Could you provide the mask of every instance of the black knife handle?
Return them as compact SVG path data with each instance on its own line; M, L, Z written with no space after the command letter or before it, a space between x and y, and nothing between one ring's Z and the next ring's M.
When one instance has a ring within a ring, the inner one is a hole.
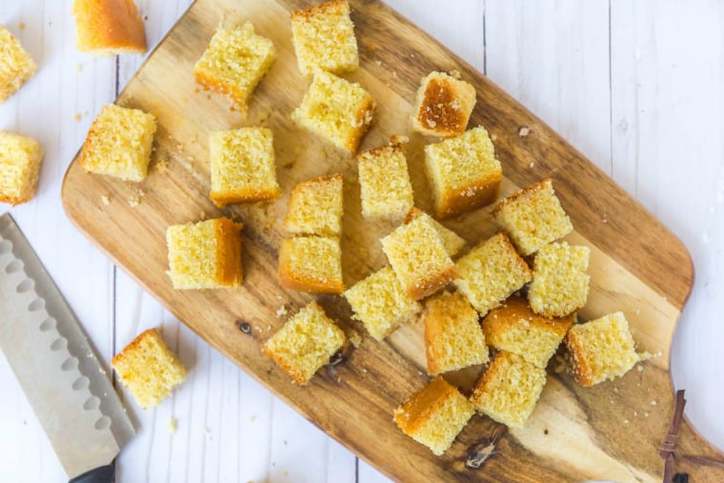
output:
M73 478L69 483L113 483L115 480L115 460L108 465L99 467Z

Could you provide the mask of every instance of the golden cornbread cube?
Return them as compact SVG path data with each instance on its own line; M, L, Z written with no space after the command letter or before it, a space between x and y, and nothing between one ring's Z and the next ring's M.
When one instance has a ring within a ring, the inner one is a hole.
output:
M328 363L331 357L342 348L346 341L346 337L343 331L327 316L322 307L313 301L288 320L281 329L272 336L263 346L262 351L287 373L295 384L306 385L320 367Z
M218 206L223 208L226 204L267 200L277 197L281 193L276 176L275 160L272 131L267 128L250 127L211 133L209 140L211 189L209 198Z
M165 343L159 331L155 328L146 330L140 334L120 352L113 357L112 364L122 384L129 389L140 406L145 409L156 406L163 400L170 395L174 388L183 382L187 373L186 369Z
M30 56L23 48L17 38L5 28L0 25L0 104L21 88L24 83L33 76L37 69L36 64Z
M83 52L112 55L131 53L143 53L146 49L146 41L144 25L134 0L73 0L73 13L76 22L77 42L77 49Z
M484 127L479 126L460 135L435 144L425 145L425 164L427 176L431 186L434 200L435 213L438 218L446 218L489 204L496 198L502 178L502 166L495 156L493 143Z
M547 244L565 236L574 230L570 220L556 196L551 179L546 179L519 191L499 202L492 213L496 221L508 234L519 251L524 256L531 255Z
M300 235L340 236L342 231L343 199L343 178L341 174L318 177L297 184L293 189L289 198L288 209L285 221L285 229L289 234Z
M92 124L90 128L80 154L80 164L88 172L115 177L128 181L140 182L147 176L156 128L156 120L153 115L138 109L125 108L112 104L104 107Z
M403 433L429 448L436 455L440 456L447 450L475 412L473 405L454 387L449 384L441 377L437 377L424 388L412 396L394 411L394 421Z
M421 305L416 301L408 297L394 272L390 266L386 266L354 285L343 294L353 310L353 318L361 322L372 337L378 340L382 340L400 326L413 320L421 312Z
M587 272L589 263L590 249L585 246L572 246L565 242L547 244L535 254L532 280L528 293L528 299L534 312L549 317L564 317L583 307L586 303L588 295L590 278Z
M405 222L408 223L412 220L418 217L425 217L434 226L441 238L444 246L450 257L457 255L462 250L466 244L466 241L456 233L443 225L428 214L421 210L413 207L407 215Z
M586 323L574 325L569 331L566 337L566 345L571 355L574 377L583 386L592 386L601 382L623 376L627 372L641 359L635 348L635 343L629 328L629 323L622 312L616 312Z
M547 380L545 369L535 366L516 354L502 351L497 353L475 387L471 400L476 409L496 421L512 428L518 428L523 427L535 408Z
M243 226L227 218L218 218L195 223L169 226L166 233L169 264L169 276L175 289L199 289L237 287L242 284L243 279L241 253L242 247L241 230Z
M412 126L414 130L426 135L445 137L460 135L465 132L469 119L476 102L476 91L472 85L442 72L432 72L422 79L421 84L418 90L412 117Z
M302 236L283 240L279 250L279 276L282 285L290 289L312 293L341 294L344 290L340 242L339 238L333 237Z
M418 217L405 224L401 225L388 235L381 239L382 248L404 289L406 294L413 299L418 300L430 295L447 285L455 276L455 266L447 252L444 244L438 232L430 221L423 217Z
M532 274L527 264L517 253L506 235L499 233L478 245L456 263L457 276L454 282L459 291L463 293L480 314L484 316L489 310L498 307L501 303L531 280Z
M291 14L291 24L293 43L300 72L305 75L310 75L317 68L337 74L354 71L359 65L357 43L354 31L354 25L350 17L350 8L347 0L330 0L323 3L301 10L296 11Z
M276 57L276 50L271 40L256 34L253 26L250 22L246 22L241 25L226 28L220 25L211 39L208 47L194 67L193 72L196 82L208 89L216 91L231 97L237 106L243 110L247 107L248 100L256 87L272 65Z
M486 342L491 346L499 350L513 353L522 357L531 364L541 368L545 368L574 322L575 316L552 319L535 314L523 298L513 296L499 307L489 312L484 319L482 325Z
M362 214L364 218L371 220L401 221L412 208L414 203L412 186L409 178L407 162L400 143L391 143L386 146L379 147L363 153L358 158L358 170L361 195Z
M297 124L349 154L355 153L362 138L367 131L372 121L375 105L373 98L359 84L351 82L321 70L315 70L312 82L301 103L293 112L291 117Z
M489 357L489 353L484 334L479 323L479 315L462 294L455 292L444 292L426 301L423 316L425 331L425 342L428 374L435 375L450 371L462 369L469 366L487 363Z
M36 194L40 168L43 155L41 146L32 138L0 130L0 201L16 205L30 200Z

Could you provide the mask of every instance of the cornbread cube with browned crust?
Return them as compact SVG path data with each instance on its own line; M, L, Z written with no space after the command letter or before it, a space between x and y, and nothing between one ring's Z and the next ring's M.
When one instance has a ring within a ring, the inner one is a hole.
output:
M476 92L474 87L468 83L441 72L432 72L422 79L417 95L412 117L412 126L414 130L427 135L443 137L447 137L464 134L471 114L476 102Z
M401 221L414 205L413 192L408 172L407 162L402 147L401 143L391 143L386 146L376 148L361 154L358 158L358 168L361 197L362 215L367 219L374 220Z
M485 315L488 311L498 306L511 295L531 280L532 274L527 264L517 253L505 234L499 233L478 245L456 262L457 277L454 282L457 288L462 292L481 315Z
M286 372L295 384L306 385L322 365L327 364L330 358L343 347L346 341L346 337L343 331L327 316L322 307L313 301L298 312L285 323L283 327L267 340L262 349L263 353L272 359L281 368Z
M574 322L575 316L553 319L538 315L533 312L524 298L513 296L499 307L489 312L482 323L486 342L496 349L517 354L530 363L538 367L545 368Z
M37 69L37 66L31 57L23 48L17 38L13 35L5 28L0 25L0 104L20 89L25 82L33 76Z
M340 236L342 231L343 199L343 175L323 176L301 182L294 187L289 198L288 210L285 221L285 228L288 234L297 235Z
M317 68L337 74L354 71L359 65L357 43L354 31L354 25L350 17L350 8L347 0L330 0L323 3L291 13L291 25L294 49L296 54L299 70L305 75L310 75Z
M444 454L475 412L473 405L454 387L449 384L441 377L437 377L424 388L412 396L394 411L394 421L403 433L429 448L437 456Z
M40 168L43 155L42 148L34 139L5 131L0 131L0 201L16 205L30 200L36 194Z
M283 240L279 250L279 274L282 285L290 289L312 293L318 293L341 294L344 290L341 256L340 242L339 238L331 237L303 236Z
M172 390L183 382L187 373L186 369L166 344L157 329L149 329L139 335L119 353L113 357L112 364L122 384L128 388L140 406L145 409L156 406L171 394Z
M73 13L76 23L76 37L78 51L104 55L114 55L132 53L143 53L146 49L146 42L144 26L137 7L133 0L74 0L73 7Z
M565 242L547 244L535 254L532 282L529 287L528 298L531 307L536 313L549 317L564 317L583 307L586 303L588 295L590 278L587 272L590 254L590 248L583 246L572 246Z
M446 250L451 258L459 253L466 246L466 241L452 230L446 227L423 211L413 207L407 215L405 222L408 223L412 220L418 217L423 217L429 220L431 224L435 227L442 240Z
M616 312L586 323L574 325L569 331L566 337L566 345L570 353L574 377L583 386L591 386L607 380L612 380L625 374L637 363L642 359L635 349L635 343L629 328L629 323L622 312Z
M241 230L243 226L227 218L217 218L196 223L169 226L166 233L169 264L169 276L175 289L200 289L237 287L242 284L243 278L241 254L242 248Z
M488 361L489 354L485 338L479 322L479 315L469 303L464 296L457 292L444 292L426 301L423 316L425 331L425 342L428 374L435 375L450 371L462 369L469 366L483 364Z
M512 428L518 428L523 427L535 408L538 400L546 383L547 378L545 369L535 366L516 354L503 351L497 353L475 387L471 400L472 404L481 412L496 421Z
M554 191L553 184L549 178L537 183L515 193L499 202L492 213L496 221L508 234L519 251L524 256L531 255L547 244L565 236L570 233L573 229L570 219L563 209Z
M501 163L496 159L493 144L484 127L479 126L460 135L435 144L425 145L425 163L427 176L432 189L436 217L441 218L453 216L491 203L496 198L502 177Z

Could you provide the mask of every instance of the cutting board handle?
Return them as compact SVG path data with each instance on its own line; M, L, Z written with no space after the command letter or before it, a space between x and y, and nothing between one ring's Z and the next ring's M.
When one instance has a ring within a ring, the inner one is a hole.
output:
M115 480L115 460L110 463L110 464L96 468L71 479L69 483L113 483Z

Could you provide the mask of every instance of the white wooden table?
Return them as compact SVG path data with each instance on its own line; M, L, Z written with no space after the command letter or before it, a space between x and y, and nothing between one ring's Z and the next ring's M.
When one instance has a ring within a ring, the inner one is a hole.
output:
M696 285L672 349L675 386L688 389L687 413L697 428L720 448L724 447L723 387L724 301L724 3L713 0L586 0L449 0L442 9L439 0L389 0L390 4L496 81L593 160L683 239L693 255L697 273ZM14 98L0 106L0 127L36 137L46 149L39 194L32 202L11 210L71 304L106 362L142 329L162 324L165 336L193 371L184 386L158 409L142 412L126 397L136 420L138 435L123 452L118 463L118 477L121 482L274 481L373 481L385 478L307 422L185 328L70 225L58 199L62 175L81 144L90 123L103 104L111 102L143 60L134 56L96 58L76 52L70 0L1 0L0 21L18 36L41 66L38 74ZM48 482L65 480L64 474L3 356L0 354L0 481ZM140 0L150 45L156 44L186 8L191 0ZM178 430L170 431L170 420L177 421Z

